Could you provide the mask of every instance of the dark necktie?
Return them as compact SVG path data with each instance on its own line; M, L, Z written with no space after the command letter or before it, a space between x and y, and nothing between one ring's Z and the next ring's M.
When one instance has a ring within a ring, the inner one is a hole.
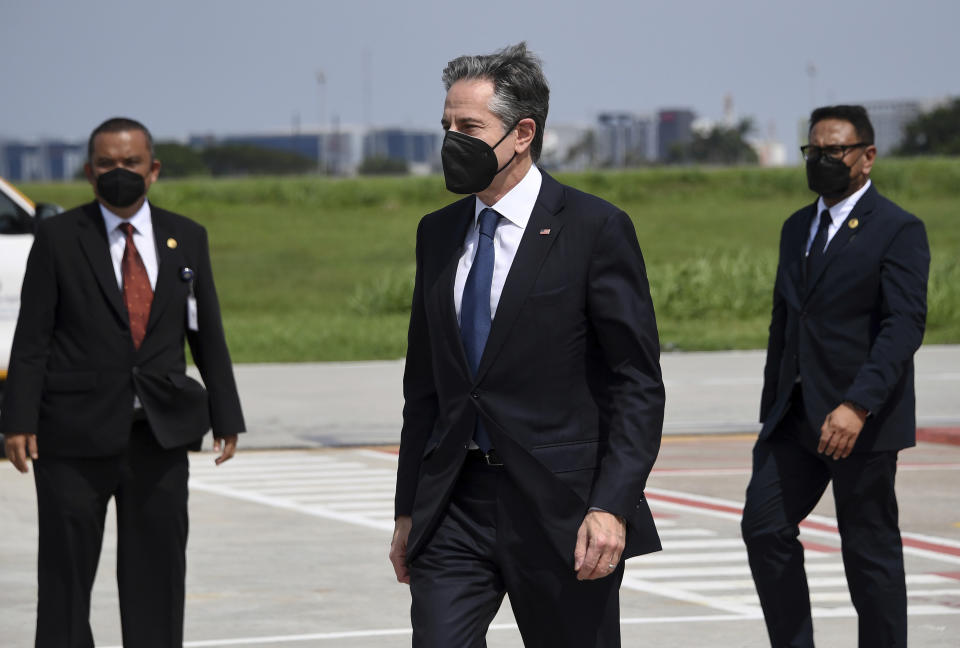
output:
M492 320L490 303L494 261L494 240L499 214L491 208L485 208L479 215L479 235L476 253L465 284L461 305L461 335L471 371L476 375L491 326ZM492 446L489 436L482 423L478 417L474 439L482 451L488 452Z
M826 209L821 212L817 231L807 256L807 277L812 276L825 254L825 249L827 242L828 229L832 221L829 210Z
M124 300L128 311L131 334L135 349L139 349L144 338L153 297L153 292L145 266L134 242L133 235L134 229L131 223L123 223L118 226L126 236L126 242L121 265L121 269Z

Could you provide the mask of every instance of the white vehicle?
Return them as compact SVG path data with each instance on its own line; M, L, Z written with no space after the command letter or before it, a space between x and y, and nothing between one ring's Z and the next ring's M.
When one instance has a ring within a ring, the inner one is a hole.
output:
M0 386L6 377L11 345L19 311L20 293L27 257L32 245L36 219L55 214L62 210L55 205L36 204L0 177Z

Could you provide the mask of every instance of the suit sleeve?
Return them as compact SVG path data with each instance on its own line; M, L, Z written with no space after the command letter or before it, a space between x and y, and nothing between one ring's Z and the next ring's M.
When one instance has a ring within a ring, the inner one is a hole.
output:
M779 378L785 343L785 335L787 316L787 308L782 289L783 277L783 250L784 246L781 240L780 259L777 269L773 293L771 320L769 328L768 343L760 408L759 422L763 423L777 398Z
M9 436L20 434L37 434L39 409L56 316L58 297L58 283L56 278L55 261L51 240L42 221L29 254L22 286L20 309L13 341L2 410L0 410L0 432Z
M193 286L197 304L199 331L187 330L187 337L191 352L208 391L210 416L214 437L230 436L246 431L231 361L225 338L210 259L207 232L200 226L199 252Z
M844 396L844 400L853 402L874 413L880 410L902 377L905 370L922 341L926 318L926 297L930 255L925 229L921 221L914 219L904 225L894 238L881 259L880 276L880 326L866 362L859 370L853 383Z
M588 281L588 315L595 330L611 377L605 406L609 423L607 444L588 505L619 515L625 515L634 509L643 496L643 490L659 450L661 440L665 395L659 362L659 342L656 321L643 260L632 222L624 212L617 212L605 222L592 252Z
M426 443L434 427L438 410L438 400L434 379L431 348L424 301L424 284L421 235L423 227L422 221L417 233L416 256L416 271L408 336L408 343L403 381L404 404L395 499L395 516L412 514L421 461Z

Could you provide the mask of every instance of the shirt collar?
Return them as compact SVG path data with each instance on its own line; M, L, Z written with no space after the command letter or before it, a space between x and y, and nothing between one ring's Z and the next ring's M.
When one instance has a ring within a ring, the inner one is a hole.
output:
M128 219L123 219L112 212L101 203L98 203L105 225L108 235L124 222L128 222L132 224L136 232L142 235L149 235L152 231L152 227L151 212L148 200L144 200L143 204L137 212Z
M537 200L542 182L542 174L535 165L531 164L530 168L521 181L515 186L494 205L488 206L478 197L475 202L475 226L481 211L487 207L492 207L503 217L524 230Z
M869 178L864 186L854 193L829 208L826 206L822 196L818 199L817 210L817 214L821 214L824 209L829 209L832 223L837 226L845 221L856 205L858 201L869 188L873 182Z

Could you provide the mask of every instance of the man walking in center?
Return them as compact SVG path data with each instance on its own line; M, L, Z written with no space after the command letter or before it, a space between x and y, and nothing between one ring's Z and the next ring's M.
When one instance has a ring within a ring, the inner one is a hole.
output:
M218 464L232 457L244 424L214 287L205 229L192 221L152 205L145 197L160 169L147 128L132 119L114 118L102 123L90 136L85 171L98 200L41 222L28 260L0 424L7 456L25 474L32 458L37 494L39 526L37 648L86 648L94 645L89 620L90 598L101 547L107 503L115 496L117 513L117 575L124 646L136 648L172 648L182 646L187 515L188 447L197 447L212 423ZM185 337L207 388L185 375Z
M783 225L760 413L763 426L753 452L753 473L746 494L742 531L771 642L774 647L813 647L810 603L798 525L815 506L832 480L847 582L859 619L860 648L906 647L907 633L905 577L894 485L898 450L915 445L914 355L924 335L929 251L923 222L879 194L869 178L877 153L872 125L863 106L832 106L816 109L810 117L809 145L802 147L810 189L819 195L816 202L794 213Z
M641 253L630 217L615 206L561 184L537 168L550 94L539 62L522 43L490 55L457 57L442 72L447 93L441 122L446 134L441 153L447 189L469 196L423 218L417 232L417 265L404 380L405 403L396 492L396 526L389 556L399 581L411 584L413 643L419 647L484 646L487 628L507 592L525 645L551 647L620 646L618 593L625 559L661 548L643 490L659 448L664 406L657 329Z

